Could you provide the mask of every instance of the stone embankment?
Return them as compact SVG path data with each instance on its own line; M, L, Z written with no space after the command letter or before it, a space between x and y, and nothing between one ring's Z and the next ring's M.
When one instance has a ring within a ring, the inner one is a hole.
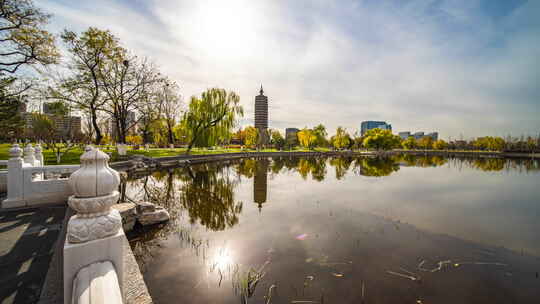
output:
M318 152L250 152L197 155L188 155L184 154L176 156L154 158L142 156L134 156L131 160L113 163L112 162L111 167L119 171L123 171L128 173L132 176L147 175L149 171L159 170L165 168L187 166L195 164L220 161L232 160L246 158L273 157L328 157L345 156L354 157L358 156L371 157L384 157L400 155L429 156L456 157L493 158L517 158L540 159L540 154L496 152L451 151L417 150L394 150L390 151L340 151Z

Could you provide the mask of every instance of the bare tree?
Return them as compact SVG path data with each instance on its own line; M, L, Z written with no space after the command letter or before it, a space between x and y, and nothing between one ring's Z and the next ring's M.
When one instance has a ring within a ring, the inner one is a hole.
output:
M163 79L155 66L146 58L139 58L136 56L127 54L114 57L111 62L100 70L100 78L102 82L102 86L107 96L104 111L110 114L115 124L117 132L117 142L122 143L126 143L126 135L141 120L142 114L133 119L132 113L141 113L149 104L158 103L150 96L155 93L152 89L158 83L163 82Z

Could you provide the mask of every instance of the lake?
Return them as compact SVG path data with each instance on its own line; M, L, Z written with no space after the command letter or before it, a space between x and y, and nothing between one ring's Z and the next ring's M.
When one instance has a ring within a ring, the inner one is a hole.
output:
M391 158L279 158L247 159L206 164L155 172L151 175L128 182L127 195L133 199L144 199L165 207L171 213L171 221L159 229L143 229L131 237L131 244L151 295L156 303L540 303L540 163L534 160L468 159L402 156Z

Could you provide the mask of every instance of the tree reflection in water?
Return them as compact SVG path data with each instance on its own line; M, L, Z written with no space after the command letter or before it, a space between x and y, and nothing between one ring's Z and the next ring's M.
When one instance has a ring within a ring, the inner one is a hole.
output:
M231 175L227 167L217 163L209 163L186 168L187 174L179 177L183 179L183 183L180 189L180 204L187 210L191 223L197 222L209 229L216 231L231 227L238 223L238 215L242 210L242 202L236 202L234 196L234 188L238 182Z
M433 167L446 165L457 168L466 168L485 171L501 171L507 169L516 169L527 172L540 170L539 161L529 159L518 159L514 160L491 158L465 159L406 155L387 158L361 157L325 158L310 157L306 158L287 157L250 159L204 164L155 172L140 179L127 181L126 196L135 200L139 199L148 200L167 209L171 216L170 222L158 229L147 229L130 240L132 248L143 271L146 263L152 259L162 240L169 238L173 235L178 237L183 247L191 248L197 255L210 262L214 268L227 264L229 255L219 255L224 257L217 260L207 256L209 248L214 248L210 241L200 236L196 226L200 225L212 231L222 231L237 225L243 208L243 203L235 199L235 190L242 177L253 178L253 202L257 204L261 213L263 204L267 203L268 195L272 188L268 189L268 173L275 175L287 172L297 174L305 180L310 177L316 181L323 181L327 173L327 166L333 167L337 181L342 179L349 173L370 177L378 177L387 176L399 171L400 166L421 167Z

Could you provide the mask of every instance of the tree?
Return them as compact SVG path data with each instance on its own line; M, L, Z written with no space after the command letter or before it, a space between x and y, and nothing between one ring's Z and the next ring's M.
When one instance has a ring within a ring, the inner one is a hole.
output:
M444 150L448 148L448 143L447 143L443 140L437 140L437 141L433 143L433 148L437 150Z
M415 149L418 145L416 139L412 136L410 136L402 142L402 147L405 149L410 150Z
M4 139L13 138L18 134L22 133L24 126L24 121L20 114L20 110L24 105L20 97L12 96L5 96L6 88L0 87L0 130L2 130L0 137Z
M351 142L351 140L350 136L343 127L338 127L334 136L332 136L331 140L332 144L336 149L340 150L345 148L349 146Z
M328 145L328 140L327 142L326 136L328 135L325 127L323 124L319 124L313 128L313 131L316 137L315 147L316 146L323 147Z
M429 136L423 136L418 142L418 146L419 148L427 150L428 149L432 149L433 147L433 138Z
M271 138L271 144L272 144L276 147L274 148L280 149L280 150L284 148L285 144L286 143L284 138L278 130L270 130Z
M57 62L59 57L59 53L55 45L54 36L44 29L50 17L35 6L32 0L2 0L0 3L0 75L5 73L14 74L21 66L39 64L47 65Z
M37 113L32 113L31 124L33 137L37 141L44 141L47 149L53 150L56 157L57 164L60 164L62 156L70 150L75 147L75 142L72 140L73 134L69 132L63 136L59 134L55 121L49 117L49 115Z
M133 113L140 113L149 104L156 107L159 107L159 100L149 97L155 93L156 86L164 81L154 65L146 58L140 58L134 55L127 54L123 49L110 55L107 64L102 67L99 71L99 77L101 81L103 89L106 95L105 104L103 110L110 115L117 130L117 142L121 143L125 143L125 139L131 129L136 126L142 115L135 118Z
M137 145L141 145L143 141L142 137L139 135L129 135L126 137L126 141L130 144Z
M259 129L256 128L252 126L248 126L243 131L245 135L244 140L244 144L247 146L254 146L258 144L259 140Z
M298 140L301 146L306 147L304 148L312 149L317 139L315 132L313 130L306 128L305 128L298 132L297 137L298 135Z
M168 139L169 144L174 144L174 132L173 130L177 120L179 118L181 107L181 98L178 92L180 87L175 83L169 80L165 80L162 86L163 90L159 97L160 99L160 112L163 117L167 127L167 131Z
M231 130L236 126L237 118L243 116L243 107L239 104L240 98L235 92L227 92L223 89L213 88L202 93L201 99L193 96L190 101L188 110L184 114L182 118L181 125L184 127L189 140L187 152L188 154L194 145L202 146L212 144L218 140L230 135Z
M388 150L399 147L401 145L401 141L400 137L392 134L390 130L385 130L376 128L367 131L364 138L363 144L366 148L378 150Z
M88 115L91 121L92 129L90 133L95 133L95 143L99 144L103 136L98 121L98 112L103 110L106 98L101 85L100 71L109 63L109 59L117 53L125 52L119 45L119 40L109 32L90 27L84 32L79 35L72 31L65 30L61 35L63 41L70 56L67 66L69 70L70 74L66 76L58 75L55 77L55 83L48 87L47 97L68 102Z

